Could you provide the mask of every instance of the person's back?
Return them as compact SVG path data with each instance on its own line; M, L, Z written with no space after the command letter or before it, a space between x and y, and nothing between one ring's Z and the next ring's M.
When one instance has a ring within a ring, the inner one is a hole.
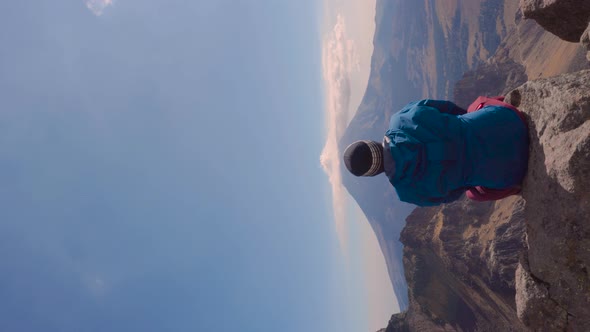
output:
M480 186L492 189L506 189L520 184L525 174L528 157L528 138L526 126L513 110L503 107L492 106L470 113L448 101L430 100L422 100L408 105L391 117L389 129L386 133L386 152L390 153L394 163L393 172L387 172L387 176L397 191L400 200L419 205L435 205L456 200L468 189ZM346 149L345 160L348 169L352 172L351 161L351 149ZM377 174L369 172L369 177Z
M464 128L466 143L466 162L464 166L465 182L467 186L481 186L492 189L500 189L518 185L522 182L526 172L528 160L528 137L526 125L521 120L515 112L504 107L488 106L477 111L459 116Z
M465 143L462 126L462 121L456 116L466 111L459 108L448 108L449 104L443 102L430 100L423 100L409 104L391 117L390 125L386 135L390 140L390 151L395 162L395 172L389 179L394 186L401 200L419 205L433 205L454 200L461 196L464 191L463 180L464 176L463 172Z

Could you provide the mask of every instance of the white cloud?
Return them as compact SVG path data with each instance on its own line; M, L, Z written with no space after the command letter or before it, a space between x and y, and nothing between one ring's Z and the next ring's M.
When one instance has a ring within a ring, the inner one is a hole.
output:
M322 50L323 77L325 82L326 100L325 111L327 130L327 140L320 158L321 165L328 176L332 187L333 205L335 220L335 227L338 234L340 244L343 251L347 251L348 234L346 216L347 194L342 183L341 172L341 159L338 147L338 143L355 111L350 107L351 85L351 77L352 73L359 70L359 64L354 41L347 37L345 22L342 15L338 15L336 22L333 28L325 39Z
M86 3L87 8L91 10L94 14L98 16L102 15L104 10L109 6L113 6L113 0L87 0Z

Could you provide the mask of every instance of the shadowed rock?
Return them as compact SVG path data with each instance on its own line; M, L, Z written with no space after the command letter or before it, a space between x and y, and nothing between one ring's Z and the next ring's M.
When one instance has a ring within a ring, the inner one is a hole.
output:
M565 331L567 327L567 313L557 302L550 298L549 293L549 285L535 278L531 273L526 260L523 260L518 266L515 277L517 291L516 298L517 314L519 318L527 327L533 330L538 331L548 330L549 331ZM548 319L538 319L546 316Z
M546 30L554 34L564 40L577 43L588 26L590 18L590 1L584 0L520 0L520 7L525 18L533 19Z
M501 201L480 203L464 199L444 206L417 209L409 216L401 237L404 247L404 266L409 289L410 304L406 312L392 316L386 331L520 331L524 329L516 314L514 274L519 261L519 255L524 251L524 201L518 195Z
M507 92L519 86L527 81L527 77L524 66L510 59L502 59L503 61L495 61L481 65L475 70L469 71L464 74L461 80L455 84L453 100L456 104L466 109L475 100L480 96L494 96L503 95ZM477 85L477 89L473 88Z

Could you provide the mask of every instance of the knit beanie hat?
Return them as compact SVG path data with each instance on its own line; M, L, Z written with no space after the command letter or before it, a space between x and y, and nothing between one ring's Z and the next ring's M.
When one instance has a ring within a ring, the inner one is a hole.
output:
M364 140L355 142L349 145L345 150L343 157L346 167L354 176L374 176L384 171L383 158L383 146L377 142Z

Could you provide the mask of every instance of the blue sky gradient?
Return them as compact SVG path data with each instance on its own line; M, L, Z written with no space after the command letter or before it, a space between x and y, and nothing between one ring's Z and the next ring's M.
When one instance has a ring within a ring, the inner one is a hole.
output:
M318 160L324 141L320 23L321 5L314 1L188 1L119 0L98 16L87 9L83 1L1 1L0 5L0 205L0 331L361 331L368 325L358 274L350 276L333 227L329 186Z

